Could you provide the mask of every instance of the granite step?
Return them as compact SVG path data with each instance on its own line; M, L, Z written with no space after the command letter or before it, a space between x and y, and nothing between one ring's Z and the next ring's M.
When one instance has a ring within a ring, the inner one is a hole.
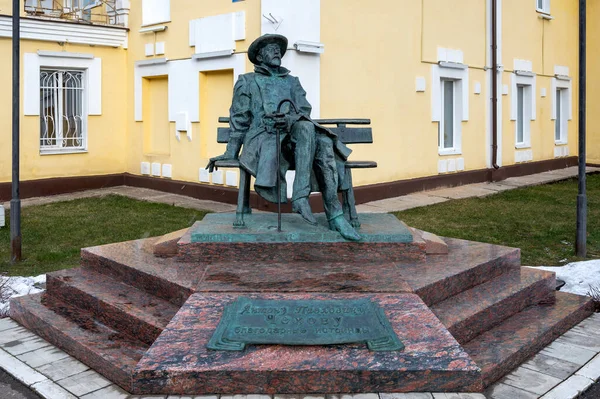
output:
M449 253L445 255L429 255L424 262L400 262L396 263L401 276L421 298L428 306L432 306L473 287L484 283L512 270L520 269L520 249L450 238L443 238L448 245Z
M157 239L151 238L81 249L81 266L85 269L93 270L98 273L108 275L116 280L132 286L143 291L149 292L180 307L194 291L194 287L198 284L206 269L207 264L195 264L178 262L176 259L155 257L153 253L153 245Z
M549 304L555 302L555 273L527 268L521 268L512 270L484 283L463 292L435 305L431 309L459 343L464 344L508 318L529 306L544 303Z
M90 314L43 293L15 298L11 299L10 310L10 317L28 329L76 358L128 391L131 391L132 375L136 365L150 346L128 335L116 331L94 319Z
M89 269L78 268L49 273L47 277L47 290L48 294L66 303L73 304L83 310L90 312L93 317L102 323L116 330L138 338L140 340L150 345L155 341L179 309L179 307L151 294L115 280L107 275L103 275Z
M481 369L485 387L489 386L525 361L572 327L593 313L593 303L591 298L567 293L557 292L555 304L531 306L509 318L490 330L480 335L462 346Z

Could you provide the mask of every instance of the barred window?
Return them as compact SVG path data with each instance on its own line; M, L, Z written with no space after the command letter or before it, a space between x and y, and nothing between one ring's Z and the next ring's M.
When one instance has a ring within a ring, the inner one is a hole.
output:
M40 148L42 152L85 150L87 145L86 140L87 115L84 102L84 71L54 70L40 70Z

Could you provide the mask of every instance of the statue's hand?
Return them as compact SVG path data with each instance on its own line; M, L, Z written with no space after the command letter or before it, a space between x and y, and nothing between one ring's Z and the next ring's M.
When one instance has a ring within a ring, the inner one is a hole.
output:
M212 173L213 171L218 169L216 165L215 165L217 161L235 160L235 156L230 154L226 152L227 153L212 158L210 159L208 164L205 169L208 169L209 173Z
M268 129L269 131L274 133L276 128L281 129L285 131L289 131L291 127L291 119L288 115L284 114L269 114L265 116L267 126L274 128L272 129Z

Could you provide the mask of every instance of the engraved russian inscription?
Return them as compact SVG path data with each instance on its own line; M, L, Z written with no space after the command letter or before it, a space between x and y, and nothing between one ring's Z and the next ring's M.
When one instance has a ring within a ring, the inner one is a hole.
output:
M266 300L241 297L226 307L222 318L207 347L216 350L243 350L247 344L314 345L328 345L366 342L369 349L379 351L391 351L400 350L404 347L393 330L381 307L368 299L349 300Z

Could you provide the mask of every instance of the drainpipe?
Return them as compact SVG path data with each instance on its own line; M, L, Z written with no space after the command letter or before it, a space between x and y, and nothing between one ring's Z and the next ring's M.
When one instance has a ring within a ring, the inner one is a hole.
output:
M20 0L13 0L12 31L12 71L13 75L12 94L12 195L10 213L11 263L20 262L22 257L21 220L21 208L19 178L20 171L19 167L20 157L20 138L19 134L20 130L20 56Z
M497 164L498 146L498 62L497 58L498 54L498 42L497 9L497 0L492 0L492 14L491 18L492 34L491 42L492 52L492 111L492 165L494 169L499 169L499 165Z
M576 255L581 258L585 258L587 254L587 206L586 183L586 21L586 0L580 0L579 3L579 110L578 114L579 118L578 122L579 128L579 152L578 156L579 168L579 177L577 203L577 219L576 248Z

